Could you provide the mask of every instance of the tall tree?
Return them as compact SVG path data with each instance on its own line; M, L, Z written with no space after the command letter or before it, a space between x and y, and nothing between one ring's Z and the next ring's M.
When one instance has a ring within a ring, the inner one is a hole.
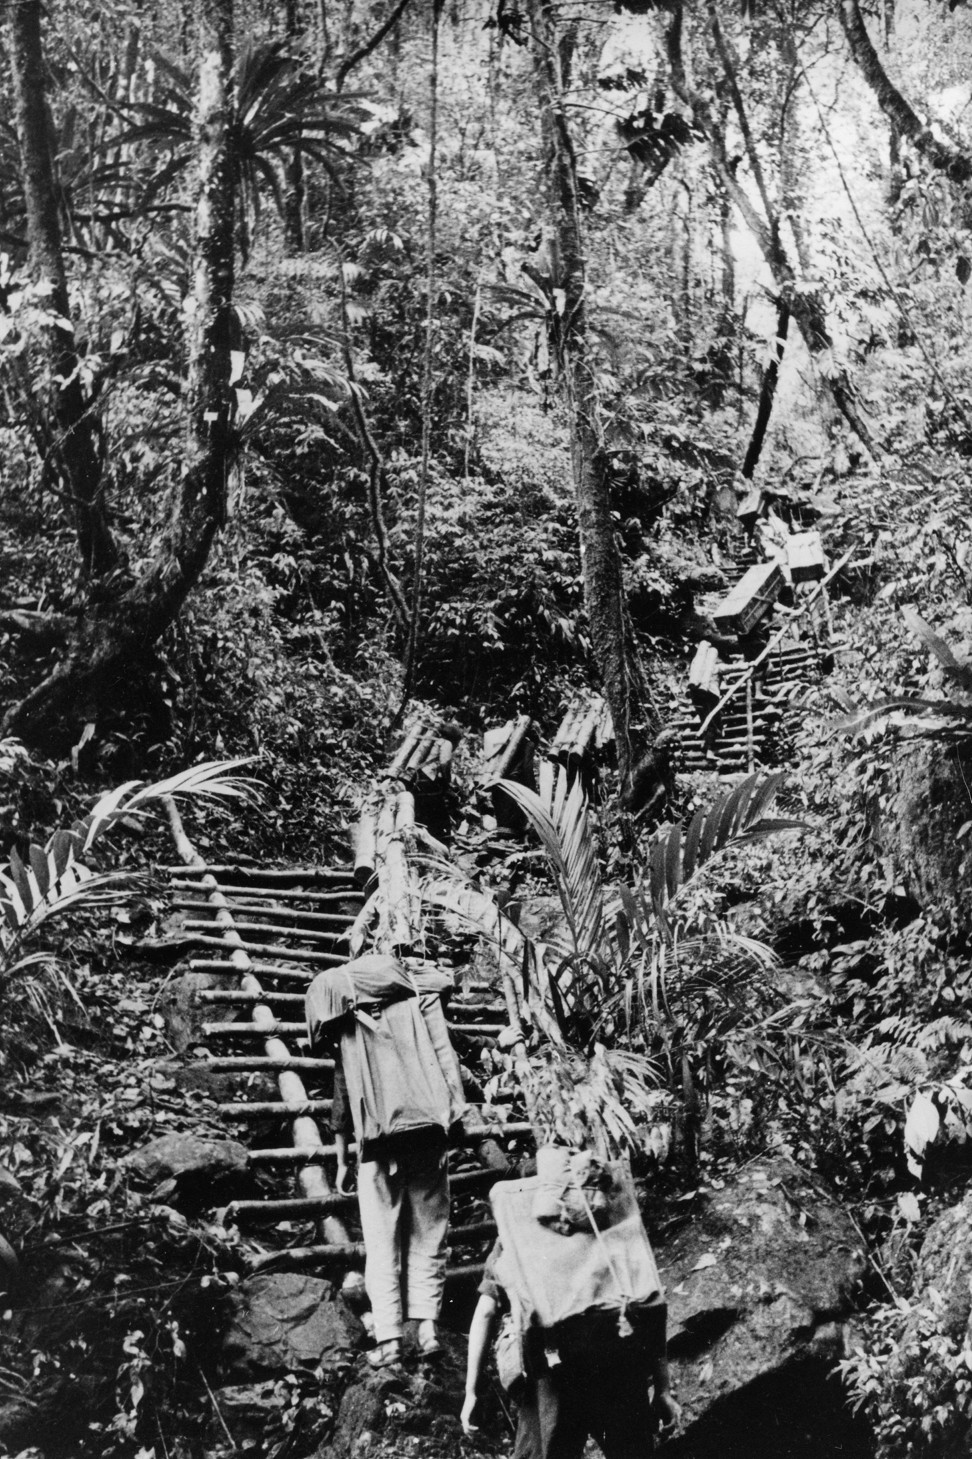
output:
M71 315L51 146L52 125L48 104L39 0L20 0L8 8L9 49L29 248L29 268L35 284L42 288L51 322L45 327L47 360L43 393L44 429L39 439L44 453L44 475L70 503L80 555L83 576L100 577L118 566L119 554L108 523L103 494L103 454L100 423L95 402L86 399L81 377L81 361Z
M658 731L657 719L648 699L643 673L626 606L621 558L616 536L600 428L597 385L589 347L586 295L586 265L575 151L564 105L562 69L567 51L560 43L552 0L530 0L528 8L549 214L549 272L542 282L549 299L548 319L551 348L557 359L563 396L568 410L573 480L578 519L585 594L593 651L613 720L622 786L628 781L649 734Z
M796 286L800 282L783 240L780 214L770 195L744 99L738 83L737 69L724 33L716 0L706 0L709 24L727 88L738 123L746 158L755 186L759 203L755 203L737 178L735 160L730 157L725 129L704 93L692 85L683 55L684 0L671 0L672 18L665 32L673 90L691 111L694 122L706 138L717 174L751 232L775 283L781 302L786 304L812 358L820 356L831 348L832 342L824 304L819 292ZM830 369L825 378L835 406L870 451L876 450L871 434L857 406L854 390L845 368Z
M4 717L3 732L39 743L86 719L97 719L179 611L205 565L214 536L224 521L227 473L233 445L234 379L241 364L239 329L233 307L234 267L234 176L231 153L233 53L233 0L200 0L197 7L198 61L195 133L197 168L192 304L189 314L187 416L181 472L168 501L165 523L153 557L144 574L121 593L92 603L74 631L64 655L53 671ZM40 166L50 168L49 142L38 132L34 144L47 152ZM37 12L37 0L14 8L14 12Z

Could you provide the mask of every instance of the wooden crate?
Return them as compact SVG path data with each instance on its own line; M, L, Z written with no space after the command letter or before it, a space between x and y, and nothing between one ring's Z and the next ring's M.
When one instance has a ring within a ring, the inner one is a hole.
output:
M717 627L729 632L745 634L751 631L771 609L777 598L784 582L782 568L776 560L759 564L749 569L727 596L714 611L712 616Z
M819 531L811 530L791 535L787 544L787 564L794 584L818 581L824 577L827 569L827 564Z

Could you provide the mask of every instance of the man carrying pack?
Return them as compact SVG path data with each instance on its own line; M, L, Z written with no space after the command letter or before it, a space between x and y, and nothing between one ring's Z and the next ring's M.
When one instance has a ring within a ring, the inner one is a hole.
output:
M606 1459L649 1459L654 1428L673 1429L680 1413L671 1393L665 1345L665 1306L656 1270L626 1170L614 1167L614 1183L596 1216L583 1190L579 1196L588 1224L550 1223L533 1215L541 1198L536 1179L501 1183L491 1193L500 1238L490 1254L470 1329L465 1399L461 1414L463 1430L471 1435L484 1367L497 1317L504 1319L496 1354L501 1380L520 1401L514 1459L581 1459L588 1437L596 1440Z
M367 1358L372 1367L383 1368L401 1360L404 1321L416 1320L418 1353L429 1357L441 1351L437 1330L445 1276L445 1247L449 1213L447 1139L449 1130L462 1116L464 1105L460 1072L449 1039L440 999L452 980L437 971L414 972L392 955L372 954L317 975L307 993L306 1008L311 1047L334 1053L337 1063L332 1114L336 1148L338 1190L347 1190L349 1139L352 1129L357 1143L359 1213L366 1251L365 1282L372 1309L376 1345Z

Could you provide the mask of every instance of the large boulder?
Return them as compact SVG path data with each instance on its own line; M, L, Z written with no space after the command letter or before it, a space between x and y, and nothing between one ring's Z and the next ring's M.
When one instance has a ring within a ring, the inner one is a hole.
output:
M669 1349L675 1390L683 1410L683 1432L665 1447L672 1459L743 1459L801 1459L825 1453L869 1454L869 1435L853 1419L832 1370L844 1350L845 1325L864 1263L855 1226L794 1163L770 1158L747 1166L722 1189L707 1195L699 1213L658 1255L669 1304Z
M335 1298L333 1285L319 1278L295 1272L263 1273L246 1279L233 1293L230 1318L223 1337L221 1356L226 1379L242 1381L345 1361L350 1352L361 1343L365 1328L340 1298Z
M126 1157L122 1166L137 1180L151 1186L154 1200L193 1209L217 1205L241 1193L249 1183L247 1148L237 1141L224 1138L209 1138L188 1133L175 1131L159 1137Z

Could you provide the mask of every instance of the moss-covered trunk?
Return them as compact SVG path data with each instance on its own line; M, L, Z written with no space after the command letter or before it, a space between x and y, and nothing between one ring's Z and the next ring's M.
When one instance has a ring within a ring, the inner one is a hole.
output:
M53 131L47 100L40 0L20 0L9 7L9 50L29 249L29 267L34 283L44 290L44 306L54 321L46 327L47 361L41 392L46 428L44 432L45 474L71 504L83 577L99 577L111 571L120 559L106 516L103 498L103 459L100 419L82 388L79 353L71 319L51 144Z
M169 501L165 524L148 569L122 596L91 608L80 622L65 656L52 673L4 717L3 730L33 744L62 739L76 725L97 719L180 610L205 565L214 536L224 520L233 428L233 356L239 333L233 310L234 260L234 190L230 144L231 89L233 70L233 0L201 0L197 10L199 30L198 92L195 125L197 153L197 205L187 391L187 417L181 474Z
M586 603L593 649L615 728L620 781L623 785L643 749L647 733L658 729L650 710L646 712L644 682L625 604L622 564L615 529L599 430L596 382L589 353L586 305L586 261L581 224L575 153L563 104L561 69L565 52L559 42L551 0L531 0L529 11L549 216L550 290L549 334L569 415L572 465Z

